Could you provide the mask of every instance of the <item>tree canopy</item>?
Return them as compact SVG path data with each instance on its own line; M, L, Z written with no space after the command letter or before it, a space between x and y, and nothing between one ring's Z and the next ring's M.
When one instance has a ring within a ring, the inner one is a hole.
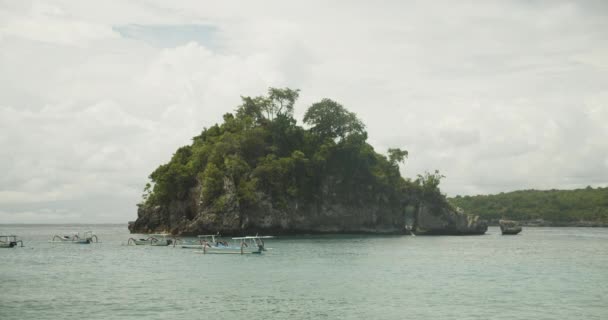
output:
M351 134L357 134L366 135L364 124L359 120L355 114L345 109L341 104L329 99L323 99L322 101L312 105L305 114L303 119L305 123L311 126L311 132L323 138L335 139L338 138L343 139Z
M398 148L389 148L388 151L389 161L393 164L397 165L399 163L404 162L407 157L408 157L408 151L406 150L402 150Z
M397 203L407 202L427 193L442 198L438 188L439 178L435 175L422 177L415 181L403 178L399 171L398 163L404 162L408 155L407 151L396 148L389 149L387 156L375 152L373 147L368 143L364 124L357 116L335 101L328 99L312 104L305 113L304 120L309 129L299 126L293 117L295 104L299 96L299 90L270 88L265 96L242 97L242 102L233 113L224 114L223 123L203 129L200 135L194 137L192 144L178 149L169 162L158 167L150 176L151 182L145 188L144 205L167 205L176 200L184 200L194 192L200 192L201 205L216 208L219 213L232 197L236 197L238 205L244 208L254 207L261 201L271 201L274 207L281 208L294 203L315 203L322 196L321 191L330 181L338 191L335 195L350 203L377 200L378 193L388 200Z

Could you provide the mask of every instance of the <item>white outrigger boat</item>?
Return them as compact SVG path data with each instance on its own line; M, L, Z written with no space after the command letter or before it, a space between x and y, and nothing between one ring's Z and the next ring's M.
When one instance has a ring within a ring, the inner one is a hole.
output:
M168 237L173 237L169 234L152 234L147 238L142 238L138 239L134 238L130 238L127 243L127 245L138 245L159 246L168 246L173 244L177 242L176 238L168 239Z
M15 247L19 242L21 247L23 247L23 241L18 239L16 235L0 235L0 248L11 248Z
M187 243L183 243L180 248L187 249L198 249L202 250L204 245L213 244L221 244L225 243L221 241L218 239L222 236L218 234L213 234L215 235L198 235L198 241L194 243L191 242Z
M209 254L260 254L266 250L263 238L266 239L275 238L272 236L255 236L238 237L232 238L232 245L226 242L218 241L211 243L207 241L203 241L202 246L202 251L197 251L198 253Z
M95 242L95 243L99 242L97 236L91 231L85 231L82 236L80 233L74 233L70 235L55 235L50 242L55 243L83 244L89 244Z

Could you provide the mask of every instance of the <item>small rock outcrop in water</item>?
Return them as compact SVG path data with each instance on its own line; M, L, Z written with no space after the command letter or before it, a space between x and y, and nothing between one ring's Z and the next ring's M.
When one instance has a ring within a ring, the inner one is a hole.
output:
M456 210L445 206L438 207L434 205L429 205L421 204L418 209L417 216L417 225L416 232L420 234L443 235L477 235L486 233L488 227L486 222L477 216L466 214L460 210Z
M396 148L389 148L386 155L377 153L368 142L364 124L352 113L336 102L326 99L312 105L305 114L304 120L309 129L299 126L293 116L293 105L299 94L297 90L271 88L267 96L257 97L243 97L243 104L238 107L235 114L225 114L223 123L203 130L201 134L193 138L192 144L179 148L169 162L158 167L150 176L150 182L146 186L136 221L129 224L129 230L134 233L169 232L173 234L192 235L220 232L224 235L266 233L281 234L316 233L403 233L405 229L407 211L418 211L421 218L420 226L432 234L469 234L482 232L476 220L453 210L438 187L441 177L439 173L420 175L414 180L401 177L399 164L405 162L409 152Z
M515 235L521 232L522 228L517 221L509 220L501 219L503 220L499 220L499 224L501 231L503 235Z

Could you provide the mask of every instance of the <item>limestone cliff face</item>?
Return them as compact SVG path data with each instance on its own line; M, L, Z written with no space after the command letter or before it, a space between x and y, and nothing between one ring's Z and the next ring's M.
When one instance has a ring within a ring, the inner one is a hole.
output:
M405 204L416 205L415 230L417 234L456 235L483 234L487 229L487 224L477 216L469 215L440 204L424 203L404 203L401 199L371 190L358 195L346 194L333 179L327 178L319 192L317 199L310 201L301 201L293 200L279 207L275 206L269 196L260 192L256 196L260 199L255 207L245 208L241 207L238 201L234 184L228 179L224 179L224 204L220 207L206 203L202 196L200 184L192 189L186 200L174 201L165 206L139 206L137 220L128 226L132 233L168 232L177 235L190 235L218 233L226 235L267 234L346 233L367 233L390 234L405 232Z
M398 199L392 198L379 193L369 192L364 197L348 199L329 178L319 192L319 198L312 201L300 201L292 200L278 209L268 196L258 192L259 204L252 208L241 208L237 199L234 186L228 178L224 180L224 190L225 200L221 209L205 203L198 186L192 189L187 200L171 202L168 206L139 206L137 220L128 226L132 233L167 232L178 235L190 235L214 233L218 232L225 235L264 234L340 233L399 233L404 231L404 222L403 206Z
M417 232L421 234L456 235L465 235L484 234L488 227L486 221L482 220L477 216L467 214L459 210L453 210L444 206L440 207L423 203L419 206L417 214Z

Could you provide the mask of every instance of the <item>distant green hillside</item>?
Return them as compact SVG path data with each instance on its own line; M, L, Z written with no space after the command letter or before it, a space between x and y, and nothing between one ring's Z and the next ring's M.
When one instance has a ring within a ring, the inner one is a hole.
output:
M485 219L491 220L504 218L508 219L521 220L543 219L548 221L563 222L588 221L608 223L608 188L594 188L588 187L584 189L568 190L549 190L545 191L533 190L526 190L490 195L466 196L458 196L448 199L451 203L463 209L467 212L475 214Z

